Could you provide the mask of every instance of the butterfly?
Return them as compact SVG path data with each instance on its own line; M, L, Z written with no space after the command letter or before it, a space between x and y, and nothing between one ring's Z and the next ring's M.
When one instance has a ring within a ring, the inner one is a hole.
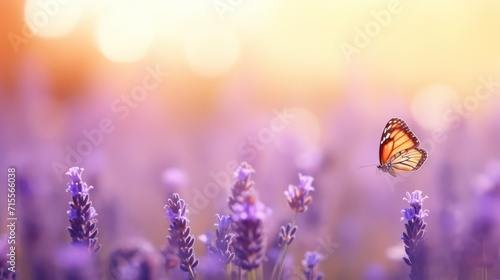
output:
M418 139L403 120L398 118L393 118L386 124L381 137L379 152L379 159L380 163L377 167L378 169L388 173L395 177L396 177L396 172L414 171L419 169L424 163L427 158L427 152L423 149L419 148L420 142Z

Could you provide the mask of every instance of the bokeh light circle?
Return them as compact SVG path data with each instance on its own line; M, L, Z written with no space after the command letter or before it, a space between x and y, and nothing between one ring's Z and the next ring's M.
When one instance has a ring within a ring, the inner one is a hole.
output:
M113 61L125 63L137 61L143 57L150 49L154 36L154 29L151 12L147 9L136 5L125 5L109 11L102 16L98 28L98 44L101 51L107 58Z
M229 26L208 24L204 25L192 30L186 37L185 54L188 62L193 71L202 76L211 77L221 76L231 69L239 57L240 49L239 41L234 31Z
M433 84L425 87L416 93L412 99L411 104L411 109L413 116L420 125L428 129L435 129L441 127L445 127L445 116L447 111L452 109L454 104L459 103L459 96L457 92L447 85L441 84Z
M66 0L50 0L46 1L32 0L27 0L24 7L24 18L27 25L34 35L42 37L61 37L70 33L77 24L81 14L82 8L82 0L74 0L70 1Z

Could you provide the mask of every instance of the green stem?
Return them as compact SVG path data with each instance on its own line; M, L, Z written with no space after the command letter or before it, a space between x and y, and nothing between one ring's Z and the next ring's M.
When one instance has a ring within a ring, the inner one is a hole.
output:
M263 267L261 264L257 269L257 279L259 280L263 280L264 278Z
M230 262L230 263L226 265L225 270L225 279L228 280L232 280L231 276L232 262Z
M284 247L283 253L283 257L282 257L279 271L278 276L278 280L281 280L282 278L282 274L284 265L284 261L285 259L288 246L288 244L285 244Z
M190 267L192 266L188 266L189 270L189 275L191 280L196 280L196 277L192 268Z
M486 259L484 247L484 242L482 242L482 253L483 263L482 270L483 280L487 280L488 278L488 269L486 265Z
M309 275L308 280L313 280L314 278L314 268L309 270Z
M256 278L255 269L253 269L247 272L247 279L250 280L256 280Z
M277 258L274 266L273 269L272 273L271 278L273 280L275 279L275 275L277 271L279 260L281 259L283 252L284 246L280 251Z

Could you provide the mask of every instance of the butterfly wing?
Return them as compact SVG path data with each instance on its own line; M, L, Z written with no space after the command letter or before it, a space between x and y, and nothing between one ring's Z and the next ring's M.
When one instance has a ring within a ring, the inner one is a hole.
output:
M407 124L402 120L398 118L392 118L387 124L382 134L379 151L379 157L380 163L379 168L386 172L389 172L392 176L396 176L394 171L409 171L418 170L426 160L427 156L427 152L425 150L417 148L420 144L418 139L409 128Z
M394 170L401 171L414 171L419 169L423 164L427 158L427 153L425 150L418 148L414 148L395 156L394 158L390 160L391 166Z

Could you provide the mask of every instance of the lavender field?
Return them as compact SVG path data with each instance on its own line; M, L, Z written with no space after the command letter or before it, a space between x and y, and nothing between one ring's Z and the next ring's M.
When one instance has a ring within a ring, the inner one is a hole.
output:
M500 279L500 39L498 35L500 3L457 1L224 1L133 1L29 0L0 2L0 160L0 279L343 279L389 280L412 279ZM384 128L391 118L403 118L419 140L419 147L428 153L424 164L414 172L397 172L395 177L379 168L379 149Z

